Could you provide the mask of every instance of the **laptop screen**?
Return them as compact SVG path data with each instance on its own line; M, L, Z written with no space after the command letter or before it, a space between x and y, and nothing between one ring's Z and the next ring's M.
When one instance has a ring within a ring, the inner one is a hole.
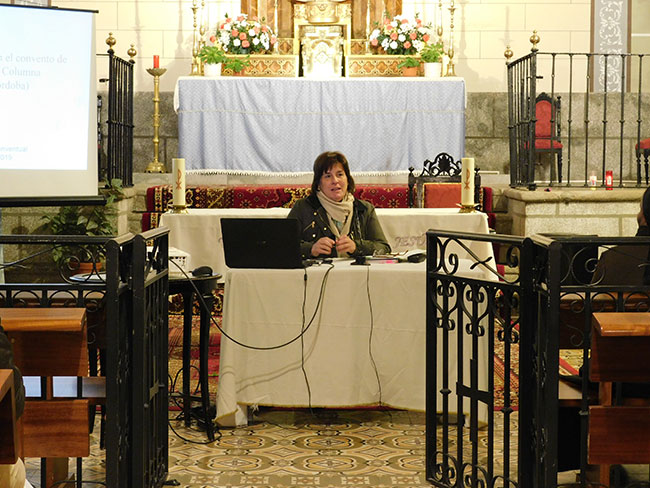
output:
M221 218L221 224L225 261L227 266L231 268L260 268L281 269L302 268L303 264L300 249L300 237L298 220L283 218Z

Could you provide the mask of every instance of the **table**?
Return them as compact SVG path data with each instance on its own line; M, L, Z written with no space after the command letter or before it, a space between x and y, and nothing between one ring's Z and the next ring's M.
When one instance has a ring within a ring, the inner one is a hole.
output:
M191 262L209 265L213 270L224 274L227 269L224 257L220 219L225 217L234 218L248 217L263 218L285 218L291 209L283 208L271 208L269 209L189 209L189 214L163 214L160 224L170 228L169 245L189 253ZM456 209L427 208L389 209L376 208L376 212L385 234L394 252L398 252L425 248L425 232L430 229L481 233L488 234L487 215L479 212L462 214ZM489 242L474 242L469 245L470 249L482 258L493 257L493 251ZM468 257L468 253L457 245L452 248L461 258Z
M465 122L465 86L462 78L432 80L424 78L345 78L333 80L320 80L300 78L222 77L208 79L198 77L179 77L175 92L175 107L178 113L179 143L179 157L185 158L188 170L220 171L230 173L244 172L277 173L311 172L314 159L325 150L338 150L346 155L355 172L406 172L410 166L420 166L425 159L432 159L441 152L447 152L457 160L464 156Z
M200 307L199 355L199 381L201 392L200 398L203 420L206 426L206 432L209 440L214 441L214 428L212 418L209 413L208 359L209 339L212 306L214 302L212 291L216 289L220 274L205 276L180 276L169 273L169 295L182 293L184 306L183 317L183 345L182 360L183 382L182 386L183 414L185 425L190 427L191 421L191 403L194 398L190 392L190 360L193 305L197 289L206 305Z
M399 408L423 411L425 407L425 263L375 264L368 266L353 266L350 260L336 259L334 268L328 273L329 265L313 266L304 270L266 270L232 269L226 273L223 325L224 331L243 343L258 346L269 346L281 344L299 335L303 324L302 314L303 290L306 285L305 322L315 314L322 284L326 277L322 299L313 323L304 334L304 344L299 340L279 349L264 351L247 349L233 343L222 335L219 380L217 395L217 422L226 425L246 423L246 405L261 405L304 407L344 407L381 404ZM461 260L459 275L487 278L480 268L470 270L470 260ZM489 361L487 337L480 340L481 360ZM487 366L479 368L481 388L487 388ZM303 362L310 390L301 369ZM450 396L450 405L456 404L453 392ZM470 353L464 353L468 369ZM453 363L449 370L457 371ZM438 385L442 375L438 372Z

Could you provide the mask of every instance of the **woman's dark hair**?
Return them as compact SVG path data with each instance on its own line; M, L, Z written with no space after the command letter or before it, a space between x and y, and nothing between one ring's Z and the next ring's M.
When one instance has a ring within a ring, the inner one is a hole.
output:
M347 177L348 189L348 193L354 193L355 189L355 183L349 169L349 165L346 157L342 153L333 151L321 153L315 160L313 168L314 174L311 189L313 196L317 192L321 177L325 172L329 170L337 163L341 164Z
M646 225L650 226L650 187L648 187L645 191L642 197L642 212L646 221Z

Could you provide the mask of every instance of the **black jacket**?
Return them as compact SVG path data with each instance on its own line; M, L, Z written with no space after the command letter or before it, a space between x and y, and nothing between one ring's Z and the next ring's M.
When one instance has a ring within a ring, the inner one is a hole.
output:
M366 201L355 199L353 203L353 213L349 236L356 243L356 249L353 255L371 255L376 252L380 254L388 253L391 249L386 239L376 214L374 206ZM323 237L328 237L334 240L336 239L329 226L327 214L316 195L311 195L296 202L289 213L288 218L294 218L299 221L301 232L301 252L304 258L311 258L311 248L316 241ZM319 256L322 257L336 257L337 253L335 247L330 256Z

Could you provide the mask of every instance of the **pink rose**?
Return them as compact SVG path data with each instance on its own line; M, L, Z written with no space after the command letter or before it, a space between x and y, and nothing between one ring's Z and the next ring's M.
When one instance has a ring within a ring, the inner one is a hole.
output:
M378 44L378 40L376 39L372 39L371 41L371 45L373 46L377 46Z
M417 37L417 33L415 32L411 32L409 36L410 36L411 40L415 40Z
M419 28L422 24L422 23L421 19L416 19L416 23Z
M213 34L212 36L210 36L209 40L211 41L209 42L215 43L216 39L216 38Z
M271 44L275 44L277 41L277 40L276 36L271 36L270 42Z
M226 18L226 21L224 22L228 23L232 22L232 18Z
M245 17L243 16L238 16L237 19L238 22L241 22L245 20Z
M250 45L249 41L247 40L243 40L241 44L243 48L248 48Z
M266 25L264 25L261 27L261 31L265 33L269 30L268 29Z
M239 33L240 32L236 29L232 29L231 34L232 37L234 38L238 37Z
M391 20L387 18L385 19L384 20L384 25L389 25L391 21L389 21Z
M405 41L407 42L404 42L404 47L405 49L409 49L411 47L411 43L409 41Z
M427 34L426 33L423 37L423 41L426 42L428 42L430 38L431 37Z
M223 30L225 26L225 23L222 23L220 26L220 30Z
M404 24L408 23L408 19L403 19L402 18L401 23Z
M253 21L257 21L258 19L258 17L256 16L254 16L250 19Z
M260 28L259 27L255 27L254 30L256 35L258 35L260 31Z
M247 36L246 33L243 32L239 34L239 39L243 41L246 40Z
M398 36L397 32L392 32L390 35L390 39L393 40L397 40Z

